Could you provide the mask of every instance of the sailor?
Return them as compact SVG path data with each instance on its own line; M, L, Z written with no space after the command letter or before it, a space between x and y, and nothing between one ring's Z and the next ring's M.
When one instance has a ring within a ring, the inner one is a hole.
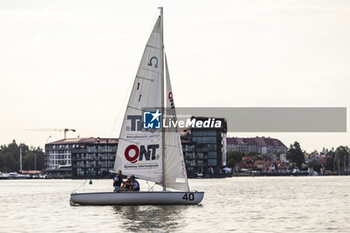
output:
M121 186L124 182L122 178L122 172L119 170L116 177L113 180L114 192L118 192L120 190Z
M131 177L129 177L126 182L123 183L123 186L122 186L125 190L130 191L132 190L132 182Z
M129 178L131 178L132 184L131 190L134 191L140 191L140 186L137 180L136 180L134 175L133 175Z

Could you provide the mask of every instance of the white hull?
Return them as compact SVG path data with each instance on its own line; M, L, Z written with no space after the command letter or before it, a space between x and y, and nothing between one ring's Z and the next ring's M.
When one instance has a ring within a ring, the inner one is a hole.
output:
M204 192L175 192L166 191L162 192L108 192L86 193L72 193L70 201L72 205L132 205L194 205L199 203L203 200Z

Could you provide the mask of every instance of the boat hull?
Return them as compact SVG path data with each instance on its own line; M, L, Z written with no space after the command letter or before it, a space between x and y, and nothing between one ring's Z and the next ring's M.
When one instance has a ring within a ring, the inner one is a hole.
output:
M199 204L202 200L204 196L204 192L170 192L167 191L163 192L107 192L85 193L72 193L70 201L72 205L194 205Z

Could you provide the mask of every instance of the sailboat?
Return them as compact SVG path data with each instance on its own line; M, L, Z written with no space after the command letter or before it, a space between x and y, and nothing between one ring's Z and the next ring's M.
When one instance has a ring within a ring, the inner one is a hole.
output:
M161 127L162 120L176 120L176 114L173 95L163 41L163 8L160 8L160 14L148 40L136 75L121 128L114 168L114 172L121 171L125 175L129 176L133 175L140 179L153 182L163 187L162 191L116 192L71 193L71 204L90 205L150 205L167 204L192 205L200 203L204 196L204 192L191 191L189 186L179 132L176 127L165 130L165 127Z

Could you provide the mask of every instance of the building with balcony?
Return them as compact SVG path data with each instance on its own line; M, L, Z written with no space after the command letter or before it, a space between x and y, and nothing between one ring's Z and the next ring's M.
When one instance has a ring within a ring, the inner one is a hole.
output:
M64 174L68 176L67 169L69 170L72 177L75 178L100 177L107 176L109 170L113 169L116 152L117 151L118 139L112 138L98 138L91 137L87 138L82 138L64 139L46 144L45 147L45 155L46 170L48 174L52 174L52 176L56 176Z
M223 118L219 119L215 119L222 121L221 128L197 128L193 127L189 129L186 129L184 133L181 137L183 152L185 160L187 172L189 177L195 177L199 175L207 176L219 174L221 167L226 166L226 135L227 129L226 120ZM209 119L204 117L196 117L197 120L204 120Z
M102 178L109 177L109 171L113 169L117 150L118 143L118 139L99 139L101 140L90 143L87 143L79 146L79 147L72 150L72 177L77 178L84 178L93 177Z

